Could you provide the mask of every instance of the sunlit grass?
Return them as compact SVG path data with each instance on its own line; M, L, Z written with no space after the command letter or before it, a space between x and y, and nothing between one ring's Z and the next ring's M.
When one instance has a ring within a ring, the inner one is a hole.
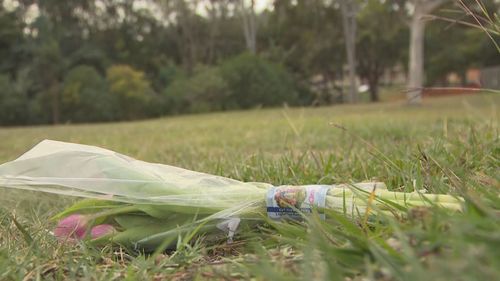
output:
M184 116L137 122L89 125L67 125L52 127L0 128L0 162L11 160L41 140L47 138L102 146L149 162L159 162L248 181L261 181L276 184L303 184L353 182L376 179L385 182L391 190L407 191L415 189L465 196L467 209L461 214L435 209L409 209L408 215L400 217L376 215L349 220L335 213L328 214L331 219L323 222L314 216L303 223L270 223L240 233L233 244L205 245L203 237L192 244L183 244L177 252L168 252L154 257L113 247L95 248L88 245L59 245L48 232L54 224L47 219L56 213L67 203L59 198L29 194L4 194L0 214L0 280L73 279L93 280L150 279L204 280L208 279L307 280L409 280L494 280L500 273L500 253L499 144L497 108L500 104L500 97L493 95L478 95L466 97L429 99L423 107L406 107L401 103L313 108L267 109Z

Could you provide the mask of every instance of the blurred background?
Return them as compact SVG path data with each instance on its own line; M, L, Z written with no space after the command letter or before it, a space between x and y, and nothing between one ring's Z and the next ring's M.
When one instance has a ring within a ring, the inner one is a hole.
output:
M46 0L2 0L0 7L0 125L20 125L100 122L142 119L179 114L283 106L318 106L342 103L359 103L402 100L418 105L424 97L477 93L477 88L500 89L499 1L495 0L336 0L206 0L122 1L118 0L70 1Z

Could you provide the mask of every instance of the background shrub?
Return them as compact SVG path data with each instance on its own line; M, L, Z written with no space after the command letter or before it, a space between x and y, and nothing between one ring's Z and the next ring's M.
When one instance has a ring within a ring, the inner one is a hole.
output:
M0 75L0 125L19 125L27 123L29 119L28 100L25 92L18 86L16 82L6 75Z
M290 74L280 65L265 60L257 56L246 53L227 60L221 66L221 74L223 78L227 83L229 88L229 96L224 104L225 108L249 108L255 106L268 106L279 105L284 103L295 104L298 96L293 84L293 80Z
M184 74L178 75L176 79L167 87L164 94L167 100L168 105L175 113L186 112L204 112L222 109L222 105L229 94L229 89L227 83L220 74L220 70L216 67L198 66L194 71L193 75L189 77Z
M64 120L73 122L98 121L106 121L114 119L114 109L112 105L112 98L108 92L108 88L106 80L99 74L95 68L86 65L82 65L71 69L64 79L63 89L61 95L61 102L63 110L62 115Z
M136 70L130 66L126 65L114 65L107 69L106 74L106 79L109 85L109 91L113 99L116 103L116 113L120 119L131 120L148 116L147 108L152 97L152 90L148 81L145 77L144 72Z

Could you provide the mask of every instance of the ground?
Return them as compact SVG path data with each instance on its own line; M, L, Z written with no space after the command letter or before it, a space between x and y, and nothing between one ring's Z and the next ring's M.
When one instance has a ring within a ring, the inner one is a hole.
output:
M127 252L115 247L94 248L83 245L59 245L48 232L55 224L47 219L62 208L67 202L44 195L20 194L10 195L4 189L0 215L0 280L80 279L85 280L172 280L236 280L241 279L274 280L492 280L500 276L500 238L499 159L500 153L497 109L500 104L500 95L477 95L429 99L420 107L408 107L401 102L309 108L258 109L254 110L173 117L126 123L48 126L0 129L0 163L12 160L43 139L53 139L101 146L146 161L163 163L248 181L268 182L274 184L325 184L374 180L384 181L391 190L425 189L430 192L459 195L466 197L466 209L462 214L435 209L410 209L404 216L383 220L340 220L329 223L313 220L305 224L265 225L256 232L240 234L233 245L205 245L202 241L156 257Z

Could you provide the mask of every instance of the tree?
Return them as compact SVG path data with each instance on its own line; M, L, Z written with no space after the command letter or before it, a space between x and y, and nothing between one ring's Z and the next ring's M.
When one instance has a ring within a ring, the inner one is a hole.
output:
M111 97L107 90L107 85L104 79L93 67L85 65L80 65L70 70L64 79L61 95L62 119L65 122L85 122L108 121L113 119L114 115Z
M256 52L257 27L257 23L255 9L255 0L250 0L250 5L247 7L245 0L239 0L238 6L240 14L242 21L243 31L245 39L247 49L251 54L255 54Z
M85 22L87 13L95 8L93 1L69 1L46 0L42 1L35 1L39 11L39 15L27 29L27 32L29 37L27 45L31 52L33 59L30 65L32 77L34 81L32 92L36 93L36 99L51 112L51 119L52 123L56 124L60 122L61 112L60 102L61 84L64 74L70 67L70 59L75 50L78 50L85 40L84 31L87 30Z
M23 92L21 87L19 81L13 81L6 75L0 75L0 125L19 125L26 124L29 118L28 100L25 92ZM22 80L21 83L25 83Z
M166 35L171 36L177 57L178 63L182 64L187 74L192 75L197 64L201 63L204 64L208 58L212 60L211 54L208 53L211 47L210 41L213 35L210 29L214 27L207 23L207 19L203 17L198 13L198 9L200 2L199 0L186 1L182 0L160 1L160 5L163 18L165 18L168 24L165 30Z
M166 99L166 107L170 108L171 112L175 113L188 112L203 112L217 110L221 110L223 104L229 93L227 82L222 77L218 68L214 67L198 66L195 70L193 75L189 77L185 75L179 74L177 78L165 89L164 95Z
M382 2L378 0L368 0L363 8L358 15L359 27L356 50L359 55L358 66L358 72L361 78L368 82L371 101L378 101L379 97L378 92L379 80L385 71L400 61L405 45L406 30L398 12L405 7L398 6L394 1L388 1Z
M245 53L228 60L221 64L221 75L227 83L229 90L229 95L224 104L225 109L240 108L250 108L256 106L273 106L285 103L294 104L297 99L297 93L294 88L293 80L291 76L282 65L269 62L255 55L249 53Z
M16 75L16 68L20 62L23 62L30 59L29 58L26 53L25 46L25 39L23 35L23 29L26 25L22 19L23 11L19 8L12 11L8 11L4 9L3 5L0 5L0 59L0 73L8 73L11 75Z
M131 120L148 116L146 108L152 96L150 85L143 72L136 70L127 65L115 65L107 69L106 78L109 85L109 91L118 106L117 111L117 115L122 119Z
M279 105L284 102L305 105L317 105L356 100L356 74L369 83L372 100L377 100L379 76L397 60L407 60L407 48L399 48L406 35L404 26L397 20L392 7L397 5L400 16L409 17L408 10L413 10L414 38L423 38L422 17L435 7L424 9L430 3L440 3L446 0L275 0L273 9L257 12L259 2L252 0L160 0L130 1L102 0L98 1L16 0L0 6L0 75L7 90L1 93L4 113L19 119L18 124L98 121L113 119L132 119L171 113L169 98L178 96L184 111L197 111ZM468 67L479 67L498 64L498 55L486 40L480 39L480 31L457 31L456 25L443 32L444 24L432 24L426 34L425 47L429 51L425 61L426 83L441 82L449 71L464 73ZM486 5L486 10L497 11L496 0L482 0ZM36 6L40 14L33 20L26 13ZM461 21L476 25L471 16L461 14ZM423 56L423 51L414 46L412 58ZM475 12L484 16L477 4L472 4ZM423 76L411 73L410 78L423 80ZM350 88L343 89L343 80L350 81ZM344 79L344 66L348 66L349 76ZM11 109L23 103L24 107L17 111ZM10 114L28 109L28 114ZM106 110L107 104L117 107L113 110ZM496 18L491 14L483 17L490 20ZM411 68L418 64L413 59ZM111 111L117 115L108 116Z
M267 35L268 46L262 43L263 48L262 55L276 61L283 63L303 90L300 91L302 104L329 104L343 101L343 89L335 82L342 79L343 72L342 68L345 62L344 46L341 15L338 8L322 0L299 0L297 1L275 1L274 6L274 11L269 17L268 23L262 27L261 33Z
M413 7L413 12L410 24L410 34L409 57L408 90L407 95L408 103L415 105L421 104L421 96L424 79L424 36L426 21L422 18L436 9L441 5L447 1L445 0L411 0Z
M427 27L426 31L425 46L427 54L425 58L424 67L426 71L426 85L431 85L449 86L446 77L449 73L455 73L459 75L463 84L467 83L466 78L466 73L469 68L479 68L485 66L494 66L500 64L500 59L499 52L492 43L491 39L486 35L482 29L477 27L477 22L472 13L480 20L484 26L489 27L487 18L494 18L494 13L498 8L498 4L493 0L483 0L480 2L483 7L478 6L476 2L466 7L468 14L457 13L452 11L456 10L456 3L448 2L442 6L441 10L434 13L435 20ZM443 48L443 41L448 46L453 46L453 52L448 48Z
M36 92L40 95L39 100L44 107L46 107L51 114L51 121L54 125L60 123L60 84L66 65L66 58L63 53L59 41L54 32L54 25L46 14L37 18L34 26L39 34L30 46L34 57L31 67L31 74L33 78Z
M357 25L356 20L357 6L355 0L340 0L340 5L342 13L342 18L346 51L347 57L349 76L349 102L353 103L357 102L358 98L357 86L356 77L356 56L355 52L356 46L356 39Z

